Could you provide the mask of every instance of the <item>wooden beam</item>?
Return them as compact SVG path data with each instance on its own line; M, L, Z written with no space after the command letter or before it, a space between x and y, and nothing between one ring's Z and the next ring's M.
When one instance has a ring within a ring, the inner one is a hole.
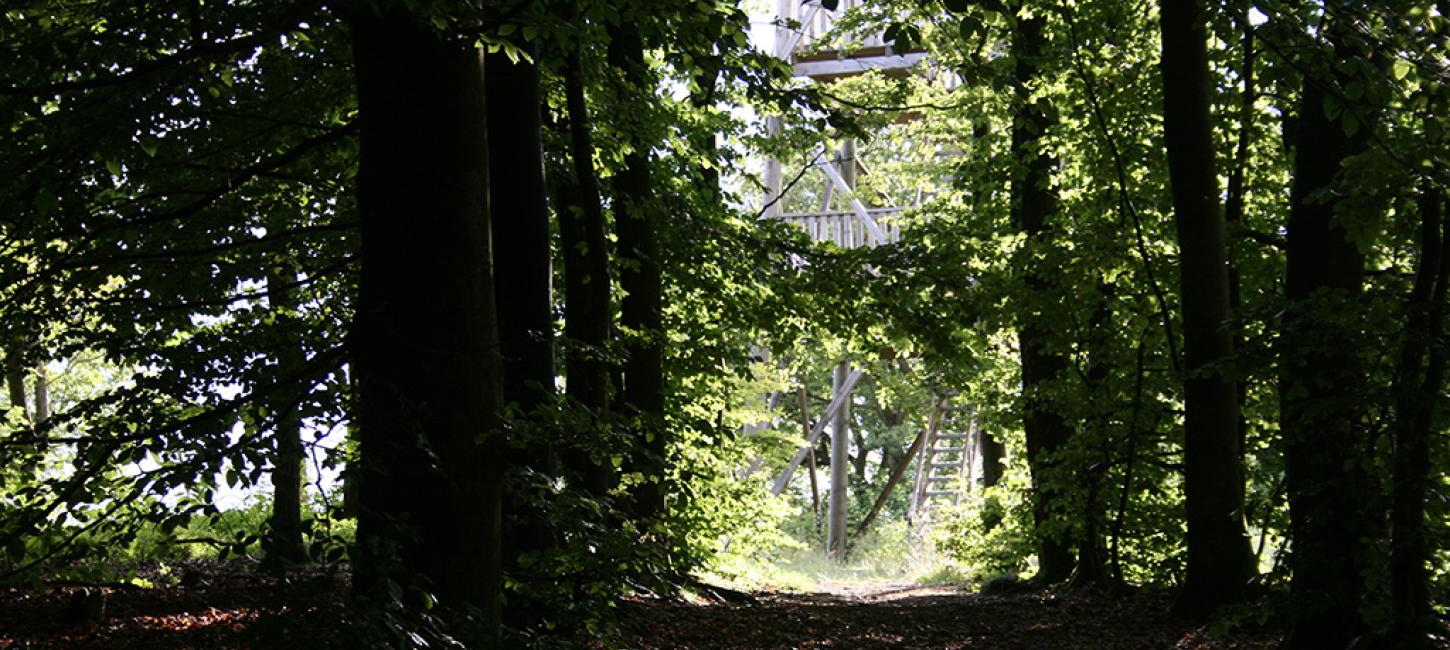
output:
M817 477L817 464L813 446L808 452L809 475L812 498L813 522L813 530L818 536L822 520L821 516L820 499ZM802 386L798 390L799 411L803 435L809 437L811 427L810 423L806 389Z
M870 526L901 479L914 458L925 445L926 441L934 436L940 424L942 400L933 400L933 407L929 413L927 427L920 432L913 442L900 462L894 469L882 491L865 517L851 536L853 540L860 537Z
M849 199L849 203L857 217L865 226L877 243L885 243L889 241L885 234L863 204L857 199L853 197ZM820 165L836 188L844 196L851 196L852 190L845 180L831 163Z
M844 401L833 417L832 424L830 463L831 470L827 530L827 551L829 556L841 562L846 558L849 477L849 455L851 440L850 399ZM851 391L844 388L851 369L846 362L841 362L833 369L833 385L842 396L849 396Z
M790 57L803 35L805 25L809 24L821 9L820 4L807 4L805 12L799 20L801 27L785 33L783 38L778 36L774 56L789 61ZM787 16L779 16L780 21L786 20Z
M841 385L829 404L824 415L817 421L808 434L806 442L788 464L782 474L773 485L771 489L772 494L777 495L782 493L792 477L794 472L806 458L809 451L813 449L827 425L846 402L856 384L864 374L863 370L855 369L846 377L846 381Z
M858 74L874 69L889 70L902 70L910 68L925 59L927 53L921 52L907 54L858 58L850 58L820 61L811 61L796 63L793 67L793 75L800 77L837 77Z

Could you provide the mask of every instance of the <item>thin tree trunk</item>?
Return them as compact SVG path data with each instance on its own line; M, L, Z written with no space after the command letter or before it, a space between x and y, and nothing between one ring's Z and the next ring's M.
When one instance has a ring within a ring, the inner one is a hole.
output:
M1363 376L1352 315L1343 313L1354 306L1362 292L1364 257L1336 214L1339 200L1319 198L1322 191L1334 184L1345 159L1362 151L1373 123L1363 106L1351 105L1361 125L1355 137L1348 137L1340 120L1327 117L1324 108L1329 80L1306 78L1294 130L1294 168L1288 229L1285 294L1288 304L1280 330L1280 405L1287 492L1291 517L1291 567L1290 631L1282 647L1288 650L1343 648L1365 629L1359 610L1363 595L1367 550L1361 542L1379 528L1370 510L1371 485L1363 456L1365 440L1359 426L1363 416ZM1342 43L1345 28L1331 15L1324 31L1336 42L1335 57L1345 60L1364 57Z
M1420 256L1414 286L1407 306L1408 318L1393 393L1396 397L1396 418L1393 424L1394 451L1390 565L1392 617L1392 635L1397 648L1429 647L1426 638L1431 613L1427 564L1431 556L1425 536L1425 503L1431 470L1430 455L1431 422L1444 380L1446 360L1441 337L1447 279L1450 272L1450 241L1442 230L1442 192L1428 185L1422 189L1419 207L1421 219ZM1424 365L1428 347L1430 360Z
M1256 48L1255 43L1255 29L1244 9L1237 18L1243 29L1241 68L1239 72L1243 85L1240 99L1238 132L1233 168L1229 170L1224 218L1226 230L1230 313L1236 321L1242 306L1242 292L1240 267L1243 256L1234 236L1235 229L1242 227L1248 190L1245 178L1250 156L1250 145L1254 136L1255 104L1258 92L1255 77ZM1242 411L1247 400L1248 381L1238 381L1236 385L1239 406L1238 431L1240 455L1247 444L1248 422ZM1231 330L1232 345L1236 351L1244 347L1241 329L1236 323Z
M1177 613L1198 617L1210 615L1220 606L1243 601L1247 583L1255 572L1249 541L1242 521L1243 476L1239 446L1239 408L1237 388L1222 368L1233 359L1233 340L1227 325L1229 314L1229 283L1223 218L1220 211L1210 108L1205 7L1197 0L1162 0L1161 11L1164 126L1180 255L1185 364L1185 436L1184 463L1187 534L1187 576L1174 608Z
M44 425L51 418L51 407L49 377L46 360L40 359L34 369L34 420L37 427Z
M570 432L573 444L567 446L562 458L571 476L575 477L589 494L598 497L607 493L613 481L608 468L591 460L584 437L598 435L610 403L608 348L612 322L611 286L607 232L593 160L594 154L589 116L583 87L581 54L576 46L567 53L564 74L571 170L556 176L560 204L558 214L565 283L565 336L568 342L566 361L567 397L584 412L580 418L590 423Z
M635 423L637 448L631 459L631 469L646 478L633 492L635 515L642 520L654 519L664 512L664 484L667 462L668 438L664 424L662 285L657 213L650 171L649 152L654 143L640 140L639 123L625 123L625 133L632 146L613 182L615 218L620 285L625 294L621 303L620 324L630 334L625 343L625 360L619 412ZM608 57L611 66L622 71L627 92L638 102L653 102L655 90L645 64L642 38L633 22L625 21L609 29Z
M293 383L289 380L302 372L306 364L306 357L300 340L290 332L276 350L277 374L285 381L283 392L274 399L272 410L275 415L273 433L275 448L271 478L273 485L273 503L268 554L268 560L278 567L306 562L307 555L303 540L302 516L304 446L302 440L303 423L298 411L306 388L299 382ZM276 312L294 312L298 306L291 285L296 283L296 274L289 259L274 265L266 274L269 307Z
M1053 519L1067 516L1062 502L1062 485L1068 478L1060 475L1057 454L1070 438L1070 427L1045 399L1042 387L1058 378L1070 365L1065 356L1048 348L1052 324L1039 308L1029 306L1019 315L1018 340L1021 358L1024 427L1028 465L1032 475L1039 573L1033 579L1043 585L1067 580L1073 569L1073 554ZM1013 223L1027 237L1022 263L1029 265L1024 275L1029 295L1062 300L1049 277L1056 269L1036 268L1034 250L1047 247L1050 228L1047 220L1057 213L1057 196L1051 185L1051 173L1056 163L1041 144L1041 137L1054 122L1039 106L1028 103L1029 87L1040 77L1040 62L1045 56L1044 18L1034 17L1017 21L1012 44L1016 65L1016 117L1012 127L1013 153L1026 169L1012 181L1012 210Z
M354 588L362 599L387 600L390 582L402 587L406 604L422 605L424 592L436 597L443 613L482 612L479 626L455 631L472 647L496 646L499 597L499 527L503 445L500 416L502 401L492 275L483 52L445 39L422 17L395 7L377 12L359 10L351 20L361 126L358 200L362 246L358 304L352 342L358 384L361 480Z
M1003 461L1005 457L1005 446L991 432L984 429L979 429L978 436L979 453L982 466L982 484L984 488L994 487L1000 482L1003 471Z
M1109 301L1113 293L1113 286L1099 280L1099 293L1093 313L1089 320L1086 337L1087 367L1083 372L1086 391L1090 402L1091 424L1100 443L1101 456L1099 462L1080 467L1079 471L1086 486L1087 497L1081 510L1082 532L1077 541L1077 554L1076 567L1071 580L1071 586L1081 588L1102 588L1111 587L1103 538L1103 522L1106 515L1099 496L1105 491L1104 483L1108 469L1112 462L1112 439L1110 433L1111 416L1105 389L1111 374L1108 345L1112 333L1109 328L1112 314Z
M857 482L864 485L867 481L865 472L868 464L868 452L866 448L863 432L858 428L853 428L852 433L852 437L853 445L856 450L856 454L851 457L852 474L856 477Z
M555 384L552 241L547 201L542 143L542 118L538 67L524 58L514 63L502 51L485 55L489 137L491 208L495 274L504 280L495 286L505 400L513 410L521 444L511 446L510 465L529 470L505 487L503 548L504 570L512 582L531 584L550 578L532 574L524 567L541 565L521 562L522 557L547 550L554 545L552 527L535 488L539 482L551 481L557 474L554 444L558 434L549 427L553 420L545 410L553 403ZM511 595L513 605L506 613L511 627L528 628L542 620L548 607L529 598L526 590Z

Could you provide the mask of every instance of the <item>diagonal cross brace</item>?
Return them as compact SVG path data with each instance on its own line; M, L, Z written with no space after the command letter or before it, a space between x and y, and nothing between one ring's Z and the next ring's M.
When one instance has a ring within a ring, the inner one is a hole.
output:
M827 408L825 413L816 423L809 433L805 444L801 447L771 488L771 493L776 496L782 493L792 477L794 472L805 459L820 437L828 423L832 421L849 398L854 387L864 374L864 370L856 369L850 372L841 386L839 391L832 399Z
M859 220L864 224L876 243L884 243L888 241L887 236L867 211L866 206L853 196L848 202ZM823 163L821 167L838 191L844 196L852 196L852 190L836 168L831 163ZM856 164L852 160L850 164Z
M805 5L806 12L800 19L800 28L792 30L786 40L778 43L774 53L775 57L789 61L790 57L803 35L803 30L815 17L821 8L819 4Z

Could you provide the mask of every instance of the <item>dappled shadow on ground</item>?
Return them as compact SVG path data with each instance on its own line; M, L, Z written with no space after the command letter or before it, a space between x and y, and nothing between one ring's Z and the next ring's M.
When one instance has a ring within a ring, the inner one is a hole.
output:
M278 579L214 563L187 569L156 580L158 586L142 589L120 584L86 586L62 585L41 588L23 587L0 588L0 648L96 648L121 649L220 648L307 648L356 647L348 639L349 624L343 598L347 591L345 577L319 573L303 574Z
M628 599L620 605L625 636L604 641L553 642L548 647L582 645L603 648L665 649L914 648L1034 650L1077 649L1263 649L1273 647L1279 636L1276 630L1245 630L1214 638L1192 624L1169 618L1169 595L1153 591L1113 599L1081 592L1036 591L986 597L956 589L893 584L835 587L824 593L759 593L752 605L700 604L652 599ZM244 567L220 562L175 566L167 575L150 575L153 587L52 585L38 589L27 587L0 588L0 648L113 648L117 649L226 648L360 648L357 626L346 605L346 575L307 571L280 580ZM86 594L107 593L104 613L84 609Z
M621 646L640 649L897 648L1041 650L1066 649L1248 649L1273 648L1280 636L1276 630L1245 630L1212 638L1205 629L1167 616L1171 598L1163 593L1142 593L1113 599L1085 593L1036 591L1009 595L984 596L953 589L885 585L808 594L758 594L758 603L752 605L696 604L642 600L626 603L624 614L629 635Z

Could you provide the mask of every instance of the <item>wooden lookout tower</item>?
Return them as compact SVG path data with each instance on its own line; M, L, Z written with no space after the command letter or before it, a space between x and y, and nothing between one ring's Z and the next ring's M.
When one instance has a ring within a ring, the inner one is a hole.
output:
M788 211L784 209L782 161L772 158L766 162L763 218L787 221L805 230L813 242L830 242L846 249L894 244L901 238L905 213L915 205L868 207L854 195L858 175L869 172L857 157L857 142L847 138L833 152L821 147L809 156L811 169L800 180L820 183L819 199L813 209ZM880 33L849 35L850 50L836 47L835 20L865 0L840 0L829 10L818 0L777 0L773 54L790 63L796 77L823 84L874 70L899 75L923 73L927 62L924 50L899 50ZM913 462L917 470L911 493L909 519L917 527L929 521L933 503L960 503L963 491L980 475L980 454L974 453L981 437L973 408L955 402L954 390L933 397L926 428L920 431L899 468L895 468L875 506L857 531L864 530ZM864 373L843 360L834 367L831 399L783 474L774 481L772 489L777 495L786 489L793 474L830 425L831 485L827 519L827 550L841 558L848 544L846 507L852 392ZM781 117L767 117L766 127L771 136L781 133ZM802 399L802 420L810 422Z

